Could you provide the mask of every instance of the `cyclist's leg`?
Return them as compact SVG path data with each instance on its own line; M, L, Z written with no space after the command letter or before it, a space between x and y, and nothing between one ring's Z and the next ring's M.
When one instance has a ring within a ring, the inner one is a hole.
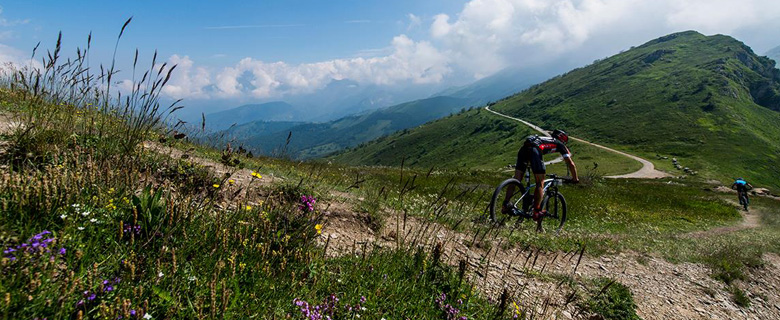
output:
M541 207L541 204L543 192L543 183L546 171L546 168L543 160L541 151L537 148L533 148L531 152L530 162L532 171L534 175L536 186L534 192L534 209L538 211Z
M534 175L536 185L534 191L533 219L537 222L537 232L543 231L542 226L541 205L543 193L543 183L546 171L541 152L538 148L534 148L531 154L531 168Z
M515 171L514 178L522 182L522 178L527 168L527 164L529 161L529 157L530 153L529 152L528 147L524 146L519 149L517 157L517 161L515 167ZM511 198L515 191L513 185L508 185L505 199L511 199ZM523 192L522 190L519 192Z

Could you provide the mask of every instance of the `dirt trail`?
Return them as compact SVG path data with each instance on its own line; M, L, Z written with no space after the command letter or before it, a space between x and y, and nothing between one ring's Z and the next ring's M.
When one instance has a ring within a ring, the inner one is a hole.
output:
M184 156L189 160L205 167L209 168L220 177L224 177L229 175L226 180L230 179L234 180L235 184L240 187L247 186L251 183L257 185L270 185L277 181L282 179L271 174L267 175L260 173L262 178L258 179L252 176L252 170L246 169L240 169L232 167L207 159L195 156L188 152L185 152L178 149L162 145L155 142L146 141L142 143L145 149L154 151L169 156L174 159L180 159Z
M749 229L757 228L761 226L760 216L762 211L760 209L752 208L750 212L740 211L742 217L742 221L740 224L736 225L721 227L711 229L702 231L698 231L687 234L686 237L697 238L707 237L717 235L739 231ZM741 208L736 201L726 200L730 203L739 208Z
M583 143L603 149L630 158L639 162L643 165L639 170L631 173L621 175L607 176L604 178L652 178L650 179L669 177L670 175L664 172L655 169L653 164L649 161L645 159L623 152L607 147L570 136L570 139ZM485 107L486 110L497 115L520 122L546 135L549 135L547 131L531 123L521 119L502 114ZM555 159L549 163L559 162L563 159Z

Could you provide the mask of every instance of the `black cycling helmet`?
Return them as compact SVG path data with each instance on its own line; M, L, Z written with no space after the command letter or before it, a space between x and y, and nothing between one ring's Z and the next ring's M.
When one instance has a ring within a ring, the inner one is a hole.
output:
M556 139L560 140L562 142L567 143L569 139L567 133L561 130L557 129L556 129L552 131L551 136Z

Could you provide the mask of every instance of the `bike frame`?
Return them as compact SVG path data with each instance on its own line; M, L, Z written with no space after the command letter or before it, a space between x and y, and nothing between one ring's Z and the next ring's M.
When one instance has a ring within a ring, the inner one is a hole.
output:
M543 182L543 195L548 195L552 197L556 195L558 191L558 185L560 185L560 179L544 179ZM522 196L518 198L518 200L512 205L516 208L520 208L522 213L524 214L526 213L522 205L518 206L519 203L522 203L526 196L533 197L533 190L536 186L536 184L530 184L526 189Z

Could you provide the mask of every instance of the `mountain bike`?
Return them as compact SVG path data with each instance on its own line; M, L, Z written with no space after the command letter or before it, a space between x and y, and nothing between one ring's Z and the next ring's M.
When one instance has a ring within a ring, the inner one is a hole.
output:
M496 223L502 223L508 219L518 217L520 223L523 219L532 219L532 208L535 184L530 184L528 188L523 187L521 181L511 178L504 181L498 186L494 192L491 200L489 209L491 222ZM541 218L543 229L554 229L557 235L560 232L567 218L567 208L566 201L563 195L559 192L558 187L565 181L571 181L567 178L559 177L553 174L548 174L549 179L543 180L543 198L541 208L547 211ZM507 190L511 185L514 189L513 194L507 199ZM507 202L507 209L502 205Z

